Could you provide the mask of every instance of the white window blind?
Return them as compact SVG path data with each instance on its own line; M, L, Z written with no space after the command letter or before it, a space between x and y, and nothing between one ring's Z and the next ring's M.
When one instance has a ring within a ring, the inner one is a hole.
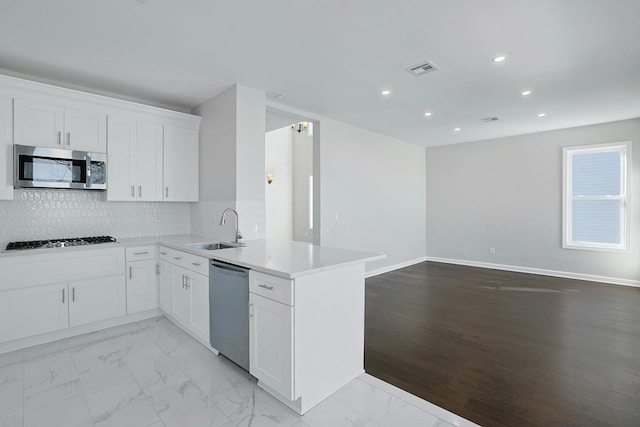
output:
M568 147L564 149L564 172L563 247L572 248L611 250L628 250L629 212L628 187L630 174L627 160L631 151L631 142L577 147Z

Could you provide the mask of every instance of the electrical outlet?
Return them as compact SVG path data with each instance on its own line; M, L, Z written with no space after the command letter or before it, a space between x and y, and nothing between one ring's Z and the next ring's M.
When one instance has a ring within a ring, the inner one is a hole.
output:
M490 247L489 249L489 253L493 255L497 254L496 253L496 249L494 247Z
M157 223L161 222L160 221L160 215L159 211L154 211L153 216L154 214L154 221Z

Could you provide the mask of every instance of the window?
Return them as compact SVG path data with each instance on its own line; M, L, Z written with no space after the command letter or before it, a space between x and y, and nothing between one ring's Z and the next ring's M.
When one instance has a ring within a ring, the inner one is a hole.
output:
M630 165L627 158L631 158L631 142L575 147L567 147L563 149L564 174L563 229L563 248L629 251L629 209L628 188L630 180Z

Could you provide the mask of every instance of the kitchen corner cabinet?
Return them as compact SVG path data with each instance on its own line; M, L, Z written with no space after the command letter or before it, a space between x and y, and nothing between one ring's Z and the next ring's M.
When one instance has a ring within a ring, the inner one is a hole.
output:
M301 415L364 371L364 264L348 266L287 279L251 270L249 274L250 328L250 373L258 379L258 385Z
M109 115L108 120L108 183L107 199L111 201L162 201L163 163L163 153L162 124L120 117Z
M156 262L156 256L155 245L143 246L126 248L126 260L127 288L126 292L127 298L127 314L131 314L154 309L159 307L158 284L159 267Z
M92 106L78 106L71 108L56 104L22 99L14 99L14 143L18 144L98 152L106 152L106 139L107 135L106 122L106 113L98 111Z
M124 248L84 249L80 250L41 254L8 256L0 258L0 269L3 273L3 279L0 283L0 343L126 315L125 279L124 272Z
M209 278L208 274L209 259L188 253L160 246L159 251L160 267L160 306L163 311L194 336L205 343L209 344Z
M172 125L164 125L164 162L163 166L164 178L164 201L181 202L196 202L199 198L199 130L184 128Z
M0 200L12 200L14 195L13 182L13 153L12 136L13 132L12 113L12 98L5 96L0 96Z

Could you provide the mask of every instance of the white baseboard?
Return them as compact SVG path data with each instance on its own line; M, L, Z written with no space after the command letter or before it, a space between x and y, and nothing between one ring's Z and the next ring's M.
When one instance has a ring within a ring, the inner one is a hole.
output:
M427 257L424 259L428 261L452 264L469 266L500 270L525 273L573 279L607 283L611 284L635 287L640 287L640 281L627 279L578 273L519 266L489 263L465 260L434 257Z
M367 278L375 276L399 269L423 262L427 260L427 256L411 260L401 263L385 267L371 271L365 272L365 278Z

